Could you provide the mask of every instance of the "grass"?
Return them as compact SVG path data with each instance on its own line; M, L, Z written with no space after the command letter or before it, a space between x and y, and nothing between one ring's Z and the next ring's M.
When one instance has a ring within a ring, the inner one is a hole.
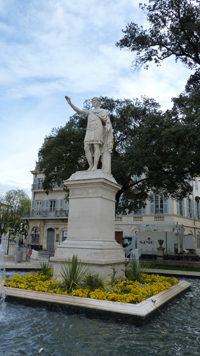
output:
M150 269L157 269L166 270L170 270L187 271L196 272L200 272L200 268L183 267L177 266L172 266L156 265L151 265L145 266L141 265L141 268Z

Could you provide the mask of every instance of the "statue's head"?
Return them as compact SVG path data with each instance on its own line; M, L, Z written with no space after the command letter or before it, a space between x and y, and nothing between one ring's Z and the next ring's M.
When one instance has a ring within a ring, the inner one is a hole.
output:
M92 99L92 103L96 102L94 101L98 102L99 106L101 102L101 99L97 97L95 97Z

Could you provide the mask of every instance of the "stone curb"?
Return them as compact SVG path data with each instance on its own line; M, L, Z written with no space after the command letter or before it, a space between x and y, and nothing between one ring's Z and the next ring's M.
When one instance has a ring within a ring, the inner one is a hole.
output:
M191 284L186 281L181 281L176 285L171 287L171 288L151 297L141 303L135 304L124 303L100 300L79 297L64 295L55 294L33 291L26 290L15 288L5 287L6 293L9 301L10 297L13 300L17 299L33 301L37 301L43 303L50 303L63 306L69 306L77 308L87 310L92 309L96 311L102 311L111 314L109 315L116 314L119 316L128 316L132 318L130 319L144 320L151 315L156 313L161 310L157 309L164 306L167 303L179 295L184 293L191 288Z

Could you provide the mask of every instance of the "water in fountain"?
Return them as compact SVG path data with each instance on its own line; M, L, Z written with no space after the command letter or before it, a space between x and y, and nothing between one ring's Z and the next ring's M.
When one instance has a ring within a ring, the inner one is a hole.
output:
M5 270L5 260L4 258L5 252L4 248L2 244L0 244L0 305L1 309L4 308L5 295L4 282L3 278Z
M121 322L120 319L102 318L96 316L95 309L93 316L89 318L84 312L80 314L70 311L55 311L42 307L36 307L26 306L20 303L13 303L6 301L6 306L4 311L0 315L0 330L1 334L0 351L0 355L11 356L37 356L39 348L44 348L43 356L128 356L132 355L137 356L155 356L159 355L166 356L191 356L200 354L200 331L198 314L200 314L200 285L198 279L187 279L192 285L193 303L190 305L190 292L174 300L160 313L147 323L141 326L137 326L130 323Z

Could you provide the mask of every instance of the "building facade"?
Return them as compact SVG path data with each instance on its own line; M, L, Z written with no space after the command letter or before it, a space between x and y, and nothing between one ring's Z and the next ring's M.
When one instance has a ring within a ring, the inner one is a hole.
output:
M193 183L193 193L187 198L178 201L171 199L165 199L163 195L153 195L151 201L146 201L146 207L132 212L126 212L126 214L116 215L115 220L115 237L117 242L121 243L122 237L126 235L134 235L137 230L139 225L171 225L178 224L184 226L186 235L192 235L197 252L200 256L200 183L197 178ZM59 244L67 238L68 224L68 202L66 198L66 193L63 188L55 186L53 190L47 195L43 189L42 184L44 176L38 169L36 164L35 170L31 171L33 175L31 211L26 213L24 217L29 220L29 235L31 239L31 244L34 249L46 249L54 251Z
M30 172L33 174L32 195L31 204L31 211L24 214L24 218L29 221L29 234L31 246L36 249L47 249L53 251L55 250L57 245L67 238L68 222L68 202L66 198L65 199L66 194L62 187L55 186L53 190L47 195L43 189L42 184L44 179L44 175L39 171L36 164L36 169Z
M200 188L200 184L199 179L196 179L195 182L192 182L193 187L193 191L189 198L185 198L177 201L172 199L165 199L163 195L153 195L151 201L146 201L146 207L134 212L123 215L116 215L116 224L115 222L116 235L119 242L122 238L122 236L129 235L135 235L135 234L139 228L139 225L173 225L177 224L179 225L183 225L185 230L184 235L192 235L197 254L200 255Z

